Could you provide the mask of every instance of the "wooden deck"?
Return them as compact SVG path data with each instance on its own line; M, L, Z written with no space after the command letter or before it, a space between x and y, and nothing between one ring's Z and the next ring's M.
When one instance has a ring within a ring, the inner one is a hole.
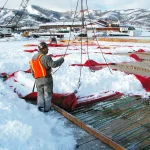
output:
M141 43L150 43L150 36L149 38L137 37L139 38L133 37L122 38L118 37L120 38L112 37L100 37L99 39L98 37L98 41L102 41L113 42L126 42Z
M149 99L144 99L139 96L129 96L125 95L120 98L116 97L110 99L108 99L103 102L95 103L96 104L81 107L69 113L54 105L53 106L55 109L72 122L92 135L112 148L112 149L121 150L129 149L134 150L150 150L150 119L149 115L150 115ZM150 53L145 53L135 52L142 60L142 62L137 62L121 63L113 65L108 65L113 69L144 76L150 76ZM129 55L132 53L122 53L116 55ZM88 149L88 144L83 145Z

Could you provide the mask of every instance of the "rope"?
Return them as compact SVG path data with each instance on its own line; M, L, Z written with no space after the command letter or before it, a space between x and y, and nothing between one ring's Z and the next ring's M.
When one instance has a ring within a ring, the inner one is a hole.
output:
M80 88L81 84L81 79L82 71L82 67L80 67L79 78L78 82L78 86L77 90L74 91L74 93L77 93L79 88ZM83 59L82 54L83 46L82 48L83 41L82 36L84 24L83 27L81 29L81 50L80 57L81 55L80 59L81 57L80 61L81 59L81 65L82 63L82 57ZM82 21L84 19L84 15L82 15ZM81 3L81 5L82 5L82 4Z
M80 67L79 77L78 84L78 90L80 88L81 84L81 79L82 71L82 67ZM83 41L82 40L82 36L81 37L81 51L80 55L81 53L80 57L81 59L80 58L81 61L81 65L82 63L82 48L83 50L82 45ZM81 27L81 35L82 35L82 31L83 31ZM79 91L75 90L75 94L76 93Z
M6 0L6 1L3 6L0 10L0 12L3 10L8 1L9 0Z
M20 4L19 8L17 12L14 16L15 17L11 17L13 18L7 23L5 27L9 26L7 25L9 24L14 20L19 13L20 11L24 0L22 0ZM18 19L17 23L16 21L16 26L17 26L24 12L26 7L27 7L27 2L28 4L29 0L26 0L26 6L24 7L23 8L22 12L19 18Z
M65 57L66 54L70 43L71 34L71 30L70 29L69 39L67 44L67 48L66 49L63 57ZM78 4L79 0L77 2L75 11L72 24L70 28L71 29L74 23L76 14L77 12ZM52 74L52 75L56 73L60 68L62 66L59 66ZM33 88L32 92L33 92L35 87L35 82Z
M67 48L66 49L63 57L65 57L66 54L70 43L71 33L71 29L74 23L75 19L75 18L77 11L79 0L77 2L75 11L72 24L70 28L69 41L68 39ZM53 72L53 74L57 72L55 71L58 71L60 67L59 65L58 69Z
M90 60L90 58L88 48L88 44L89 40L87 35L87 52L88 60ZM92 72L95 72L95 70L93 70L90 68L88 69Z
M86 6L88 14L89 19L90 19L90 23L94 34L94 37L96 37L96 41L99 48L101 52L103 58L111 74L112 74L112 72L105 58L101 49L98 41L93 27L92 24L92 22L90 18L89 12L87 1L87 0L86 1Z
M80 88L81 84L81 79L82 67L80 67L80 74L78 82L78 90ZM109 67L107 62L103 54L101 49L100 49L104 60L105 60L106 63L108 68L109 68L110 73L112 73L112 72ZM86 0L86 4L89 20L90 18L90 24L91 22L90 15L89 14L87 0ZM81 65L82 63L82 35L81 37ZM87 38L87 51L88 59L89 61L89 57L88 46L88 35ZM96 38L98 46L100 47L99 43L98 42L97 38ZM84 19L83 16L84 18L84 13L82 16L82 21ZM92 27L94 35L95 35L95 31L94 31L93 27ZM79 91L75 90L74 93L77 93ZM81 29L81 36L82 34L82 27ZM91 68L90 70L92 71ZM82 4L81 3L81 5L82 5Z
M13 20L18 14L20 10L21 5L20 3L19 10L18 8L16 15L15 13L14 17L12 17L10 21L7 23L5 27L7 27L9 23L10 24Z
M75 19L75 18L77 11L79 0L77 2L75 11L72 24L70 29L71 29L74 23ZM70 31L69 38L66 50L64 55L64 57L68 49L70 41L71 36L71 32Z

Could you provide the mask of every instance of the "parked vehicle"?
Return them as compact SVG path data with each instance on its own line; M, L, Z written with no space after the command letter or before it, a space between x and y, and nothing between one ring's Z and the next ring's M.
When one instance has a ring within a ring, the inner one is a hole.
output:
M0 37L11 37L12 36L12 32L11 28L1 27L0 28Z

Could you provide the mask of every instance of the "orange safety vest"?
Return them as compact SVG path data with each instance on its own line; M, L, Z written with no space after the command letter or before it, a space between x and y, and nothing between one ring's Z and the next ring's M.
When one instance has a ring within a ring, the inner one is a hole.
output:
M35 79L47 76L46 69L42 64L41 65L40 59L43 55L44 54L40 54L36 60L32 60L29 62L32 70L33 71L33 75Z

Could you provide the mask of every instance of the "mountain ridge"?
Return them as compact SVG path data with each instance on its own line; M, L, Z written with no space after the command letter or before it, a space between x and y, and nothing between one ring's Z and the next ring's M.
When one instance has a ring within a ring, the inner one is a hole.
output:
M91 21L96 21L100 19L105 20L113 20L118 21L123 24L129 24L133 25L140 26L150 27L150 11L143 9L138 8L136 9L132 9L112 10L104 10L106 11L98 10L92 10L86 11L84 12L84 16L86 21L93 20ZM81 21L81 12L77 11L76 14L75 18L74 16L76 12L72 11L60 12L52 10L47 9L40 6L34 5L29 5L25 10L23 15L19 22L19 26L37 26L42 23L52 22L59 21L72 21L73 19L74 18L76 22L77 21ZM0 25L5 25L17 14L19 18L19 12L21 17L22 12L15 9L10 9L4 8L0 13ZM16 22L15 18L11 23L16 23Z

